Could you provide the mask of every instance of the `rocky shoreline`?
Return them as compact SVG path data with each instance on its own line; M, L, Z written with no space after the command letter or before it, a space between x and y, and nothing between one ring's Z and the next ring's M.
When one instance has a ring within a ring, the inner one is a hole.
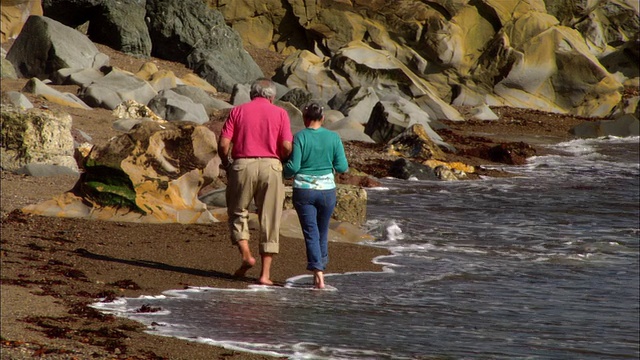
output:
M77 176L34 177L19 175L2 170L1 175L1 269L2 318L1 351L2 359L90 359L264 359L269 358L182 340L148 335L139 323L99 313L87 305L99 298L111 299L121 296L157 295L166 290L194 286L243 288L255 281L256 271L249 272L247 279L233 279L231 275L237 266L236 249L229 245L227 227L222 223L205 225L159 224L137 224L121 222L35 216L19 211L25 206L39 203L71 189L78 180ZM462 163L475 168L466 179L472 182L486 176L512 176L514 169L507 166L521 164L530 156L548 153L545 145L573 139L570 130L580 124L598 119L506 107L491 107L499 119L488 121L473 120L467 108L456 109L465 117L465 121L442 121L446 128L437 131L443 140L456 148L457 152L444 152L444 161ZM350 166L367 175L342 178L342 182L375 187L376 180L389 175L389 170L398 157L389 153L384 145L349 140L345 145ZM72 116L74 133L88 134L96 144L103 144L119 133L112 126L112 116L110 110L95 108L90 110L68 107L47 101L33 94L24 94L36 108L67 112ZM345 243L330 243L332 258L329 272L381 271L371 260L386 253L378 249ZM272 277L279 282L304 272L304 246L299 240L285 237L282 241L282 252L275 260ZM146 63L152 62L161 70L172 71L179 78L191 72L183 64L155 58L132 57L97 43L101 52L109 56L111 66L135 73ZM246 47L266 76L273 76L284 59L282 54ZM1 87L3 93L22 90L28 79L3 79ZM53 86L57 91L76 93L77 86L59 85ZM630 87L624 92L627 97L639 96L638 89ZM215 97L226 101L232 95L220 92ZM1 44L6 51L11 41Z
M82 359L86 358L117 359L263 359L267 357L237 352L182 340L146 335L141 325L131 321L101 314L87 306L97 298L158 294L165 290L189 286L246 287L257 274L249 273L249 279L239 281L230 277L236 265L235 250L228 242L226 226L222 223L210 225L161 225L108 222L26 215L19 210L23 206L40 202L71 188L77 179L72 176L38 178L12 174L2 171L2 357L9 359L27 359L36 356L43 359ZM515 109L502 109L503 118L490 122L449 123L450 130L442 136L461 150L459 154L448 154L450 161L460 161L476 166L476 175L509 176L509 171L484 170L483 166L500 164L486 159L477 149L493 147L498 144L518 144L527 139L532 142L526 146L538 153L546 151L542 145L570 139L569 129L586 119ZM363 271L379 271L380 267L370 261L384 251L352 244L331 243L330 253L345 257L332 256L331 272ZM362 143L345 143L351 165L373 176L384 176L394 158L386 154L382 146ZM274 263L274 280L282 282L287 278L304 272L302 242L285 237L282 244L283 251ZM93 135L104 136L112 130L97 118L89 120L81 116L76 125Z

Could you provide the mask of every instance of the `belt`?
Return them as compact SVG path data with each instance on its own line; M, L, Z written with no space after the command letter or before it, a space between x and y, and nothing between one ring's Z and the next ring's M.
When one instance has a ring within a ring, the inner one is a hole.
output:
M245 159L278 159L279 161L279 158L275 157L239 157L234 159L234 160Z

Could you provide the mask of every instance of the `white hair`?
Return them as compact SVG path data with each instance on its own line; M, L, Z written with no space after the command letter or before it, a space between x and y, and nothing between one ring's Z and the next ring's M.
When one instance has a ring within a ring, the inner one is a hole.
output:
M252 83L250 91L250 98L253 99L259 97L270 99L275 99L277 91L275 83L271 80L267 78L259 78Z

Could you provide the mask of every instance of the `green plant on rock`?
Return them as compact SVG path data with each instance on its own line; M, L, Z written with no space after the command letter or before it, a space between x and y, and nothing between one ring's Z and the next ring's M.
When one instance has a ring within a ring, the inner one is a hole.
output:
M145 211L136 205L136 194L133 184L127 174L120 170L101 166L89 167L86 172L82 174L79 183L79 190L82 196L100 206L109 206L119 208L126 208L144 215Z

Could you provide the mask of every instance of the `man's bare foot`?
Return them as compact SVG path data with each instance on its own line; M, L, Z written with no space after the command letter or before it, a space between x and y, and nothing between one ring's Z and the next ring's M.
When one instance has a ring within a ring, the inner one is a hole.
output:
M325 287L323 272L322 271L314 270L314 287L317 289L324 289Z
M243 260L242 264L241 264L240 268L237 269L234 274L234 277L244 277L247 271L252 268L255 264L256 260L252 257L247 260Z
M258 279L258 283L262 285L272 285L274 284L270 279L261 277Z

